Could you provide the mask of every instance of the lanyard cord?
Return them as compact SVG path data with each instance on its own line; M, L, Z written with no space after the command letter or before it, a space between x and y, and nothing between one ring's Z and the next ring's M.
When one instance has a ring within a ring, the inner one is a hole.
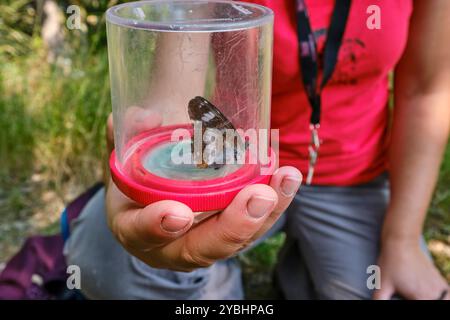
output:
M297 0L297 32L300 51L299 55L301 68L302 78L312 110L310 123L315 125L320 123L321 104L320 97L321 92L331 77L336 65L339 49L341 45L347 19L350 7L350 0L336 0L336 4L333 13L332 18L325 45L324 54L324 68L322 80L319 87L317 81L319 68L316 42L311 27L304 0Z
M301 69L302 79L310 105L312 109L310 121L311 141L309 148L309 169L306 183L311 184L315 164L317 160L318 152L320 145L318 130L320 126L321 108L321 92L331 77L336 65L338 53L342 43L342 40L351 4L351 0L337 0L334 9L325 45L323 67L323 76L319 85L318 81L319 65L318 60L317 47L306 8L305 0L297 0L297 33L300 52L299 57Z

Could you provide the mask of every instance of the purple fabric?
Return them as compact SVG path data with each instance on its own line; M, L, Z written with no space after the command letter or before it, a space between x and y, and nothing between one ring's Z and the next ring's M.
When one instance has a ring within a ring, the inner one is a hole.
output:
M0 299L47 299L51 298L44 285L40 285L32 282L33 275L37 275L43 279L42 284L48 283L49 279L53 279L57 278L64 279L66 276L66 267L63 255L62 256L63 242L61 235L53 236L35 236L27 239L20 252L9 261L6 267L0 275Z
M61 234L50 236L34 236L27 239L21 249L7 264L5 268L0 274L0 299L49 299L56 298L65 284L67 277L66 271L67 267L63 254L63 250L64 242ZM69 222L78 216L88 201L100 188L102 184L98 184L88 190L67 206L67 213Z

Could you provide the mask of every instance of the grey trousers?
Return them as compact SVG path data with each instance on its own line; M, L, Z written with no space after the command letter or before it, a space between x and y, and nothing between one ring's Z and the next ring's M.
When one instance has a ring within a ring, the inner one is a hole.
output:
M280 253L276 273L276 282L284 297L288 299L370 299L373 293L366 285L368 276L367 267L376 263L379 251L379 240L381 228L389 199L389 188L387 176L383 175L369 183L351 187L303 186L283 217L265 237L276 232L283 228L287 235L285 243ZM240 268L235 259L221 261L208 268L186 273L151 268L127 253L114 238L106 224L104 204L104 190L95 195L71 226L72 233L65 247L65 252L68 264L78 265L81 270L81 290L88 298L95 299L243 299L243 293Z

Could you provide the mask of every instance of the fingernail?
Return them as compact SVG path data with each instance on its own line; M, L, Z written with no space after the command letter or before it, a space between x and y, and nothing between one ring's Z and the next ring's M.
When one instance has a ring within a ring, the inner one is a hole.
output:
M191 219L187 217L176 216L174 215L167 215L162 218L161 225L161 227L164 231L174 233L172 232L177 232L182 230L189 224Z
M247 205L247 211L249 215L253 218L257 219L261 218L267 214L272 211L275 205L275 199L261 196L252 196Z
M298 177L290 176L285 176L282 181L280 185L280 190L282 194L286 197L292 197L297 191L300 185L301 181Z

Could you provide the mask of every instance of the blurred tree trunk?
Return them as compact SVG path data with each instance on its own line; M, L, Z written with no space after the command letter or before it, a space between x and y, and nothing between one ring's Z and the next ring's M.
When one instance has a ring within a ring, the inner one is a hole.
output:
M41 33L42 39L44 43L48 50L48 57L47 55L48 62L54 63L58 57L62 54L64 46L64 30L63 32L65 17L64 13L54 0L46 0L43 5L43 9L44 17L42 25Z

